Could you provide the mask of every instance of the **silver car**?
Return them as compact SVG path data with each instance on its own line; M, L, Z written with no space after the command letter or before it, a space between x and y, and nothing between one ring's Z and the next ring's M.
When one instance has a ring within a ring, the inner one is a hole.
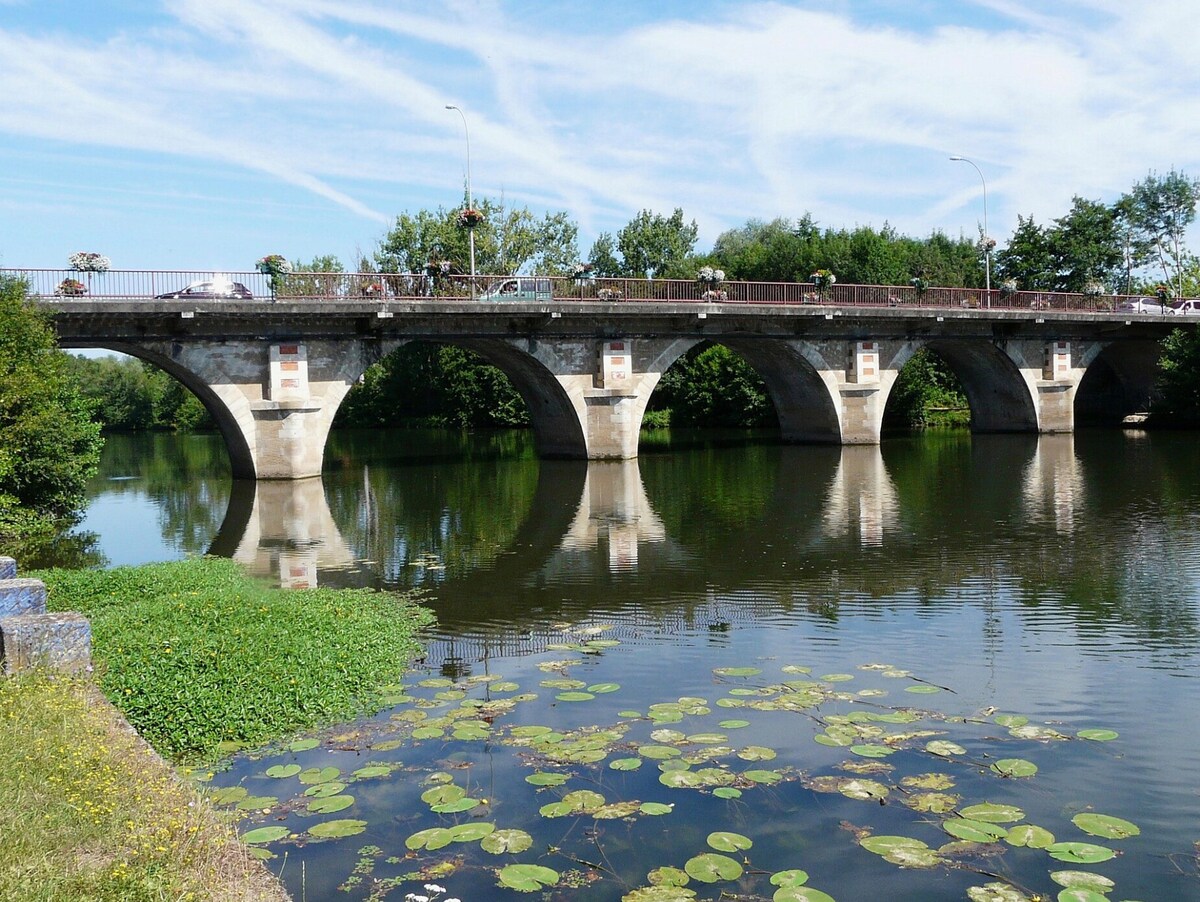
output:
M1169 304L1156 298L1144 297L1139 299L1119 304L1116 312L1146 315L1171 315L1175 312Z

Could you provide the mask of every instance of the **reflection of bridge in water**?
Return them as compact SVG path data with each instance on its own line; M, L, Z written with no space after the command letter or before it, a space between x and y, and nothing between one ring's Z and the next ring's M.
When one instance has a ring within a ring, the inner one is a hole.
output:
M903 593L936 600L947 586L1028 568L1028 584L1037 586L1055 578L1045 561L1056 553L1047 538L1071 536L1097 518L1082 511L1087 496L1077 436L972 438L947 444L945 468L900 445L817 449L769 448L749 527L739 521L724 532L701 528L694 512L665 489L664 473L677 464L668 456L609 462L541 462L526 517L493 558L440 576L427 600L439 618L441 633L429 646L428 665L462 672L492 659L545 651L551 646L583 641L592 629L624 642L651 642L658 636L686 631L708 633L715 642L730 627L776 615L837 619L839 606ZM224 524L210 551L242 561L251 571L294 588L317 585L406 587L383 579L381 573L406 571L383 557L408 541L378 534L378 505L369 479L351 478L337 487L345 496L337 507L354 522L336 523L321 479L237 484ZM997 541L982 547L955 547L955 536L989 530L997 518L1008 525ZM1103 571L1112 561L1092 561L1085 543L1075 543L1070 565ZM979 510L961 499L988 497Z

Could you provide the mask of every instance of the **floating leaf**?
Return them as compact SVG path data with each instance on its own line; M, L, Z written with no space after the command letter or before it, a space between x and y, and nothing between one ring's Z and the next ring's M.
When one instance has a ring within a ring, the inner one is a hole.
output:
M669 814L673 809L673 804L660 803L656 802L644 802L639 807L639 811L643 814L654 816L659 816Z
M1091 887L1073 887L1064 889L1058 893L1056 899L1060 902L1108 902L1107 896L1099 891Z
M790 887L782 887L773 894L772 898L773 902L835 902L834 898L824 892L808 886L792 886Z
M773 885L779 887L798 887L804 885L809 878L808 873L801 869L789 869L772 874L769 881Z
M637 748L639 755L645 758L659 760L677 757L683 754L679 749L671 746L653 745L644 745Z
M973 902L1030 902L1029 897L1015 888L1007 884L998 882L992 882L980 887L970 887L967 891L968 898Z
M826 682L844 682L853 680L854 678L853 674L843 673L832 673L821 676L819 679Z
M888 746L876 744L859 744L850 746L850 751L861 756L871 758L879 758L886 757L894 753L895 750Z
M1008 832L1004 827L986 822L960 818L951 818L943 821L942 826L947 833L958 838L972 842L985 843L994 842L1005 837Z
M760 746L748 746L737 751L737 757L747 761L762 761L771 760L777 757L777 753L772 749Z
M235 803L249 796L246 788L241 786L232 786L212 791L209 795L210 800L215 804L220 805L225 805Z
M1007 728L1011 728L1023 726L1028 723L1028 718L1020 715L1012 715L1002 714L994 717L994 722Z
M299 777L300 782L308 785L324 783L334 780L340 775L340 770L335 767L329 766L322 768L310 768L300 772Z
M529 849L533 843L533 837L528 833L519 829L501 829L492 832L482 838L480 845L483 850L493 854L518 853Z
M748 849L754 844L749 838L741 834L730 832L719 831L710 833L707 838L708 845L717 851L732 852Z
M889 793L888 787L874 780L851 779L842 781L838 791L850 799L876 801L887 797Z
M758 675L763 672L760 668L749 666L744 667L724 667L714 668L712 672L719 676L745 677Z
M300 773L302 769L300 765L295 763L284 765L276 765L269 768L265 772L268 777L277 778L286 778L294 776Z
M348 819L341 819L321 823L309 828L308 833L313 836L323 838L340 838L355 835L365 831L368 822L362 820Z
M742 865L732 858L714 853L704 853L688 860L685 864L684 869L691 878L706 883L713 883L724 880L734 880L741 876L743 869Z
M241 836L241 840L248 844L253 844L273 842L284 838L291 835L291 831L287 827L281 826L264 826L249 831Z
M1025 759L1012 758L999 760L991 764L990 769L994 772L1004 777L1021 778L1033 776L1038 770L1037 765Z
M685 871L672 867L662 867L652 870L647 876L647 881L654 886L679 887L685 886L689 882L689 878Z
M1010 827L1007 834L1004 838L1007 843L1014 846L1042 849L1046 848L1055 842L1055 837L1050 831L1035 825L1022 824Z
M717 745L728 741L728 737L724 734L718 733L697 733L686 737L688 742L698 744Z
M950 813L956 807L961 799L958 795L934 792L923 792L910 795L901 799L904 805L916 811L940 814Z
M588 692L596 694L605 694L615 692L620 689L620 684L613 682L605 682L591 685L586 687Z
M720 721L718 725L723 729L738 729L746 727L750 725L749 721L737 719L729 719Z
M927 684L919 684L904 688L906 692L916 694L933 694L942 691L939 687Z
M574 810L584 811L595 810L605 804L605 797L599 793L588 790L579 790L565 794L562 801L572 806Z
M309 787L304 793L304 797L319 798L323 798L336 795L344 791L347 784L336 781L331 781L331 782L314 785Z
M556 700L566 702L580 702L594 699L595 695L589 692L577 691L570 691L557 694Z
M480 805L481 801L473 798L465 797L454 801L431 806L431 810L438 813L457 813L470 810Z
M1116 854L1113 850L1094 844L1078 842L1059 842L1050 845L1045 849L1054 859L1070 863L1089 864L1099 863L1113 858Z
M929 753L943 757L948 757L956 755L962 755L966 753L966 749L956 743L946 740L935 740L927 743L925 747Z
M859 839L859 846L875 854L883 856L898 848L910 848L917 849L928 848L925 842L909 837L894 835L870 835Z
M418 740L442 738L445 732L440 728L436 727L419 727L412 731L412 738Z
M983 803L970 806L961 810L960 814L963 818L995 824L1002 823L1014 823L1024 818L1025 814L1021 809L1014 806L990 803Z
M1091 835L1112 839L1123 839L1141 834L1139 827L1127 820L1107 815L1086 812L1078 814L1072 818L1072 822L1083 831Z
M290 752L300 752L310 750L319 746L319 740L312 738L307 738L291 742L287 747Z
M643 758L620 758L614 760L609 763L609 768L620 771L628 771L635 770L641 767Z
M274 796L247 796L237 803L237 809L246 811L249 810L266 809L271 807L278 803L278 798Z
M907 868L935 868L944 862L936 851L928 848L902 847L891 850L882 857L889 862Z
M449 829L437 827L419 831L408 837L405 842L406 849L415 850L424 848L432 851L443 847L452 842L452 835Z
M571 814L576 813L576 809L568 803L561 801L543 805L539 810L539 814L543 817L551 818L567 816Z
M456 801L465 797L467 793L465 788L454 784L442 784L429 789L422 793L421 800L431 806L445 804Z
M529 783L536 786L556 786L561 785L567 782L568 776L564 774L551 772L542 772L538 771L525 777L525 782Z
M719 787L713 790L713 795L720 798L727 799L734 799L739 798L743 795L740 790L733 787Z
M391 769L388 765L368 765L353 771L352 776L359 780L385 776L391 773Z
M682 887L663 885L637 888L627 893L621 897L622 902L688 902L695 898L695 891Z
M512 864L501 868L497 874L500 885L522 892L538 892L546 886L556 885L561 876L555 871L546 867L530 864Z
M912 788L932 790L944 790L956 786L954 781L949 775L938 773L928 773L906 777L901 780L902 785Z
M768 785L777 783L782 780L782 776L778 772L763 770L752 770L742 773L743 777L755 783L766 784Z
M454 842L472 842L480 840L495 832L495 825L491 823L478 821L473 821L448 828Z
M1115 731L1108 729L1085 729L1076 733L1076 736L1082 739L1102 742L1111 741L1118 738L1119 734Z
M697 773L689 770L670 770L661 774L658 781L666 786L673 788L697 788L706 784L704 777Z
M313 800L307 807L308 812L316 814L331 814L345 809L351 806L355 801L352 795L333 795Z
M1114 881L1102 875L1090 872L1071 870L1061 870L1053 872L1049 875L1054 882L1066 888L1079 887L1089 888L1101 893L1107 893L1116 887Z

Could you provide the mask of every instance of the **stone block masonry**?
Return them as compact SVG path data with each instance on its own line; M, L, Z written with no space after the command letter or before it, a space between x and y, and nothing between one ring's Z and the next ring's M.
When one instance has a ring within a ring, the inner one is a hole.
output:
M91 623L82 614L71 612L50 613L46 611L47 590L41 580L16 577L16 564L10 557L0 560L0 621L0 672L8 676L37 666L72 674L84 673L91 669Z

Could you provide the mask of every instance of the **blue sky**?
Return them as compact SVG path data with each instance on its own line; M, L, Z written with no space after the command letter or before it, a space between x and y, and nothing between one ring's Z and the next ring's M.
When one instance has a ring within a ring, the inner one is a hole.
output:
M0 0L0 267L61 267L73 250L101 251L119 268L247 270L267 252L303 259L331 252L346 261L373 249L399 212L458 204L465 183L466 153L462 119L445 104L461 106L469 127L473 192L540 211L566 210L580 225L582 254L600 231L614 232L644 208L667 213L677 206L700 224L700 248L751 218L798 217L809 210L821 225L890 224L906 234L974 234L984 212L980 177L950 154L969 156L986 177L990 232L1003 243L1023 213L1043 222L1067 212L1073 194L1112 202L1151 170L1200 176L1200 23L1194 0L1145 3L1126 0L799 0L795 2L522 2L361 0Z

